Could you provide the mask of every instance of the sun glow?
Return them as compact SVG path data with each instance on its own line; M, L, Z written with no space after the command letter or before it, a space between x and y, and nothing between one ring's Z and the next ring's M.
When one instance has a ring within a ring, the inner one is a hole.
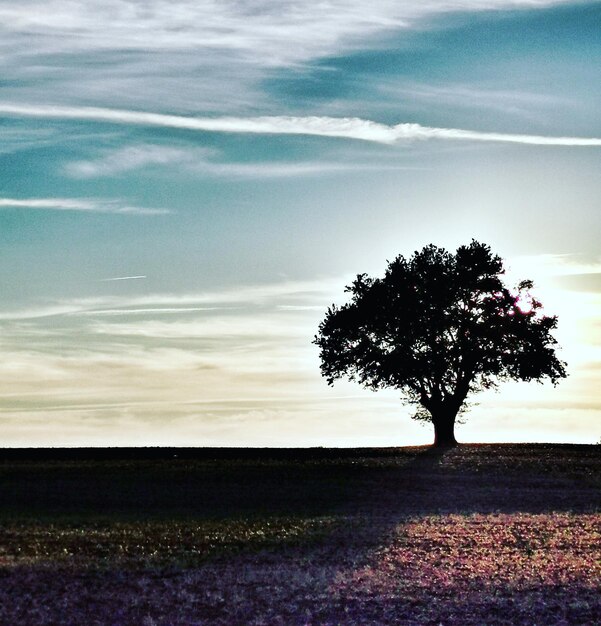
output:
M533 300L529 293L525 295L522 295L517 298L515 302L515 307L523 314L531 313L534 307Z

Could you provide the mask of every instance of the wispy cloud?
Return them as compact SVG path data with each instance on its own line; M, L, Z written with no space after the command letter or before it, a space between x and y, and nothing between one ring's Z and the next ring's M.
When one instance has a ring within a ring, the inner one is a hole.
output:
M116 277L100 279L101 282L126 281L129 280L134 280L145 279L148 277L144 275L132 275L134 276L130 276Z
M551 277L601 273L601 257L597 257L580 253L565 253L561 254L544 254L516 256L512 257L510 270L517 271L528 275L533 272L539 277Z
M41 97L65 103L77 102L126 107L152 107L156 101L176 112L240 112L273 110L274 103L266 92L263 81L284 68L302 69L319 59L380 46L390 34L424 27L427 19L451 12L476 12L492 10L534 9L573 2L577 0L432 0L399 2L384 0L369 4L359 0L330 0L326 2L297 2L293 0L228 1L206 0L147 0L142 11L137 0L88 0L83 4L67 0L26 0L0 3L0 65L4 79L3 92L22 101L40 101ZM96 59L90 72L90 59Z
M107 49L179 51L189 49L214 51L224 57L229 56L268 66L281 66L333 53L345 46L352 46L356 38L369 36L383 31L407 27L424 17L454 11L475 11L541 7L565 3L571 0L432 0L421 2L398 2L382 0L370 6L361 0L334 0L318 3L299 3L292 0L270 0L255 2L206 0L201 2L190 0L147 0L142 12L136 0L88 0L84 6L65 0L33 1L3 4L0 8L0 22L6 37L25 33L33 47L58 52Z
M601 138L549 136L474 131L462 129L429 127L414 123L403 123L388 125L365 119L316 116L299 117L293 116L233 117L192 117L94 107L72 107L45 105L24 105L2 103L0 107L0 114L23 117L69 119L95 121L120 124L162 127L195 131L235 133L308 135L359 140L387 144L416 140L446 140L513 143L520 144L546 146L601 147Z
M50 321L39 317L12 315L0 322L0 412L5 420L27 411L30 426L35 416L54 415L59 420L76 413L80 429L96 419L98 431L107 430L107 425L129 419L152 430L166 418L190 420L190 424L178 424L190 437L192 424L210 424L237 415L236 423L257 420L262 409L281 414L297 397L301 403L300 411L317 400L306 391L308 383L329 394L311 358L314 350L310 342L316 323L311 312L283 312L276 309L275 303L314 302L318 297L325 299L329 281L279 283L181 296L167 293L140 297L110 296L64 302L53 311L61 316ZM138 310L97 310L110 302L131 307L145 300L171 304ZM238 302L239 307L179 307L182 300ZM77 316L77 309L87 305L88 312Z
M129 311L135 314L145 311L152 313L185 313L191 311L203 311L220 310L224 308L273 307L277 305L320 305L323 311L349 281L350 276L302 281L286 281L253 285L243 285L232 288L194 293L152 293L144 295L113 295L52 301L42 306L0 311L0 320L18 320L37 319L46 317L83 315L87 316L111 314L116 311L123 314Z
M366 429L376 438L372 445L390 444L390 432L398 433L399 444L407 444L408 432L414 433L413 443L426 442L430 434L408 420L398 420L404 411L394 390L374 394L347 383L330 390L320 377L316 350L310 341L334 293L339 295L348 277L326 280L292 281L184 295L166 293L141 296L111 296L56 302L52 323L40 317L10 315L1 322L0 345L0 403L5 439L11 445L31 445L32 438L41 445L117 444L170 442L227 445L275 445L272 432L286 432L279 445L298 445L309 441L314 445L341 444L340 431L349 436L349 445L365 445ZM581 382L581 387L560 387L550 408L548 396L529 387L523 391L528 410L539 410L548 423L559 423L564 406L578 412L579 430L569 435L587 442L600 410L593 383L586 388L581 381L584 375L596 381L601 354L599 346L591 346L586 355L589 365L569 380ZM473 421L478 427L473 439L482 438L482 424L492 409L500 413L500 424L516 413L513 394L490 398L474 411ZM583 402L591 405L590 416L582 415ZM110 304L125 307L111 311L103 308ZM184 306L188 302L207 303L207 306ZM127 310L151 302L159 305Z
M254 315L243 314L226 318L214 315L210 318L172 321L148 320L132 322L121 322L95 323L91 328L92 332L103 335L112 336L141 337L161 339L203 339L207 341L214 341L224 337L228 337L240 340L253 337L262 342L278 338L292 340L303 336L303 331L308 332L307 337L311 336L310 329L305 326L300 325L296 327L286 320L273 314Z
M157 209L125 205L115 200L106 200L71 198L28 198L24 199L8 198L0 198L0 209L22 209L89 212L137 215L160 215L170 213L168 209Z
M79 311L78 315L86 315L91 317L116 316L145 316L158 314L159 315L179 315L194 312L199 312L219 310L223 311L232 307L152 307L150 308L134 308L112 309L97 309L89 311Z
M380 172L385 171L413 170L426 169L422 167L385 163L367 163L344 161L333 162L329 161L304 161L292 162L288 161L274 162L267 161L247 163L232 162L228 163L220 163L205 161L196 164L190 168L195 172L213 177L220 177L233 179L282 178L326 176L354 172L363 172L372 170Z
M107 151L97 158L70 162L62 170L68 175L75 178L94 178L118 175L158 165L162 168L174 167L197 175L232 179L281 178L333 175L351 171L417 169L416 167L387 163L366 163L340 160L336 161L280 161L226 162L215 160L218 151L201 148L175 148L150 144L137 144L111 151Z
M541 111L548 112L559 107L574 106L576 100L550 93L504 89L487 88L478 84L438 83L431 84L400 80L396 76L394 80L380 80L374 88L386 103L392 98L404 101L415 101L418 107L426 104L438 107L473 110L474 108L495 112L508 113L521 118L539 121Z
M159 165L189 163L205 158L210 151L197 148L192 151L174 147L149 144L141 144L124 147L113 151L107 152L95 160L81 160L68 163L65 169L67 174L77 178L90 178L116 175L150 166Z

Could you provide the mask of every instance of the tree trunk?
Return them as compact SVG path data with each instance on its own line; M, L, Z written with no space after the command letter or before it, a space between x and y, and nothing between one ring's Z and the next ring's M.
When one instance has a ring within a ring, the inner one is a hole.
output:
M447 447L454 446L458 443L455 438L454 433L455 420L456 414L448 413L450 414L437 415L433 420L435 436L433 446L436 447Z

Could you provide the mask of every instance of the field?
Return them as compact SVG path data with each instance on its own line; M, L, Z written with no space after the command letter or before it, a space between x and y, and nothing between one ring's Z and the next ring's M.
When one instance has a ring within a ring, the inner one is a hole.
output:
M527 445L467 445L444 451L416 448L333 450L124 449L104 450L0 450L0 625L132 625L151 626L219 624L387 624L449 626L520 624L540 625L601 624L601 446Z

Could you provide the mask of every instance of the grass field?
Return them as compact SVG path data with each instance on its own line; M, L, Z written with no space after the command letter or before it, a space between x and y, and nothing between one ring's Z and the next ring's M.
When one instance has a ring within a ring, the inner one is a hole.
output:
M525 445L467 445L441 452L422 448L331 450L261 450L193 449L0 451L0 625L76 625L331 624L534 625L601 624L601 446Z

